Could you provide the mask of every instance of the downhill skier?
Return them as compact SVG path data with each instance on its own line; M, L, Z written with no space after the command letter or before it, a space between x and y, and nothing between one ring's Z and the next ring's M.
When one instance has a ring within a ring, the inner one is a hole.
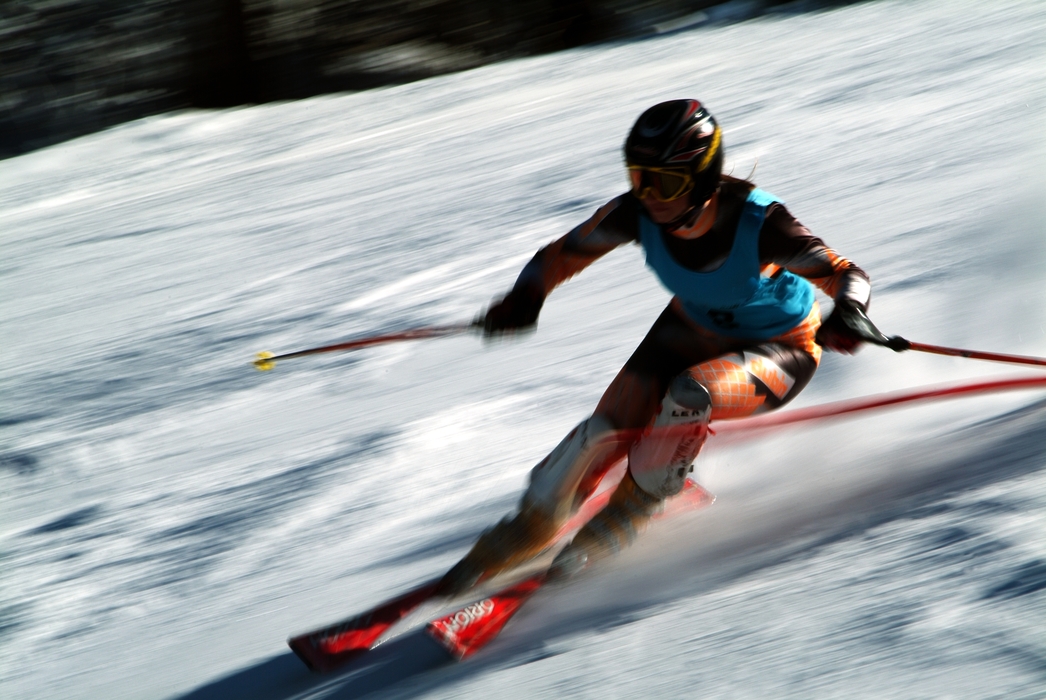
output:
M552 576L567 575L629 544L667 497L679 492L707 435L710 421L747 416L784 406L806 386L818 366L822 348L851 353L865 340L887 340L865 316L870 297L870 280L859 267L837 254L797 221L778 199L748 181L724 175L721 127L699 101L686 99L660 103L640 115L623 147L631 188L564 236L541 249L525 267L510 291L481 316L485 334L496 335L535 326L544 299L555 287L619 245L635 241L644 248L647 263L674 297L599 401L592 415L572 430L554 450L533 469L517 513L484 532L468 554L443 577L436 590L443 595L457 595L484 579L525 561L543 550L612 464L627 454L628 470L607 504L554 560ZM832 314L823 324L811 282L835 300ZM635 439L636 430L685 426L685 432L663 431Z

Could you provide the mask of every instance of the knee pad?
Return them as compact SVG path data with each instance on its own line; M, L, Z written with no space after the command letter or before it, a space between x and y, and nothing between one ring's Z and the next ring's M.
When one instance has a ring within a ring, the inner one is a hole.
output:
M629 470L639 487L652 496L663 498L677 494L682 490L687 475L692 469L692 464L707 437L712 405L711 395L706 388L692 377L688 371L673 379L662 403L661 410L654 423L654 431L640 439L629 451ZM689 426L684 432L664 434L656 429Z
M606 439L615 431L609 420L601 415L594 415L579 424L562 440L552 452L531 470L529 486L523 497L520 510L536 508L555 520L566 520L579 504L576 502L579 485L592 469L601 469L615 448L614 441Z

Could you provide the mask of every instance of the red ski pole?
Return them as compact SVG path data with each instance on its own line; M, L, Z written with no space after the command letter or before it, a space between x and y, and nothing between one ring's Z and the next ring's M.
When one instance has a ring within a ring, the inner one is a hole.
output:
M927 353L1007 363L1040 366L1046 367L1046 358L985 352L926 344L909 341L899 336L893 336L880 343L898 352L909 350Z
M258 359L252 363L259 370L265 371L273 369L275 361L322 353L354 350L377 345L410 340L433 338L461 334L477 328L482 328L482 321L472 321L474 322L439 326L422 327L371 336L359 339L278 355L267 352L261 352L257 354Z

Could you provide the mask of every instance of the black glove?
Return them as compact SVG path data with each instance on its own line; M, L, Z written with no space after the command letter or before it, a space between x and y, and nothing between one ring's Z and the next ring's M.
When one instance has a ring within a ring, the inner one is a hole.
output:
M511 290L509 294L492 305L482 317L482 323L484 330L484 334L488 337L510 331L529 329L535 325L544 302L544 294L538 290L527 287L516 287Z
M816 335L816 342L827 349L842 353L854 354L863 342L869 342L892 347L892 340L879 331L859 305L847 299L837 300L831 314L821 325Z

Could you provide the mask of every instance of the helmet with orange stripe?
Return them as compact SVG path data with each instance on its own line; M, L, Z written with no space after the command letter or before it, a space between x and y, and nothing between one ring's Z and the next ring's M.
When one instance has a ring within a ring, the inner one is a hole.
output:
M661 202L672 201L688 195L691 205L700 206L710 199L718 187L723 164L723 151L720 128L710 113L697 100L683 99L660 103L646 110L635 123L625 143L624 151L633 193L639 199L651 195Z

